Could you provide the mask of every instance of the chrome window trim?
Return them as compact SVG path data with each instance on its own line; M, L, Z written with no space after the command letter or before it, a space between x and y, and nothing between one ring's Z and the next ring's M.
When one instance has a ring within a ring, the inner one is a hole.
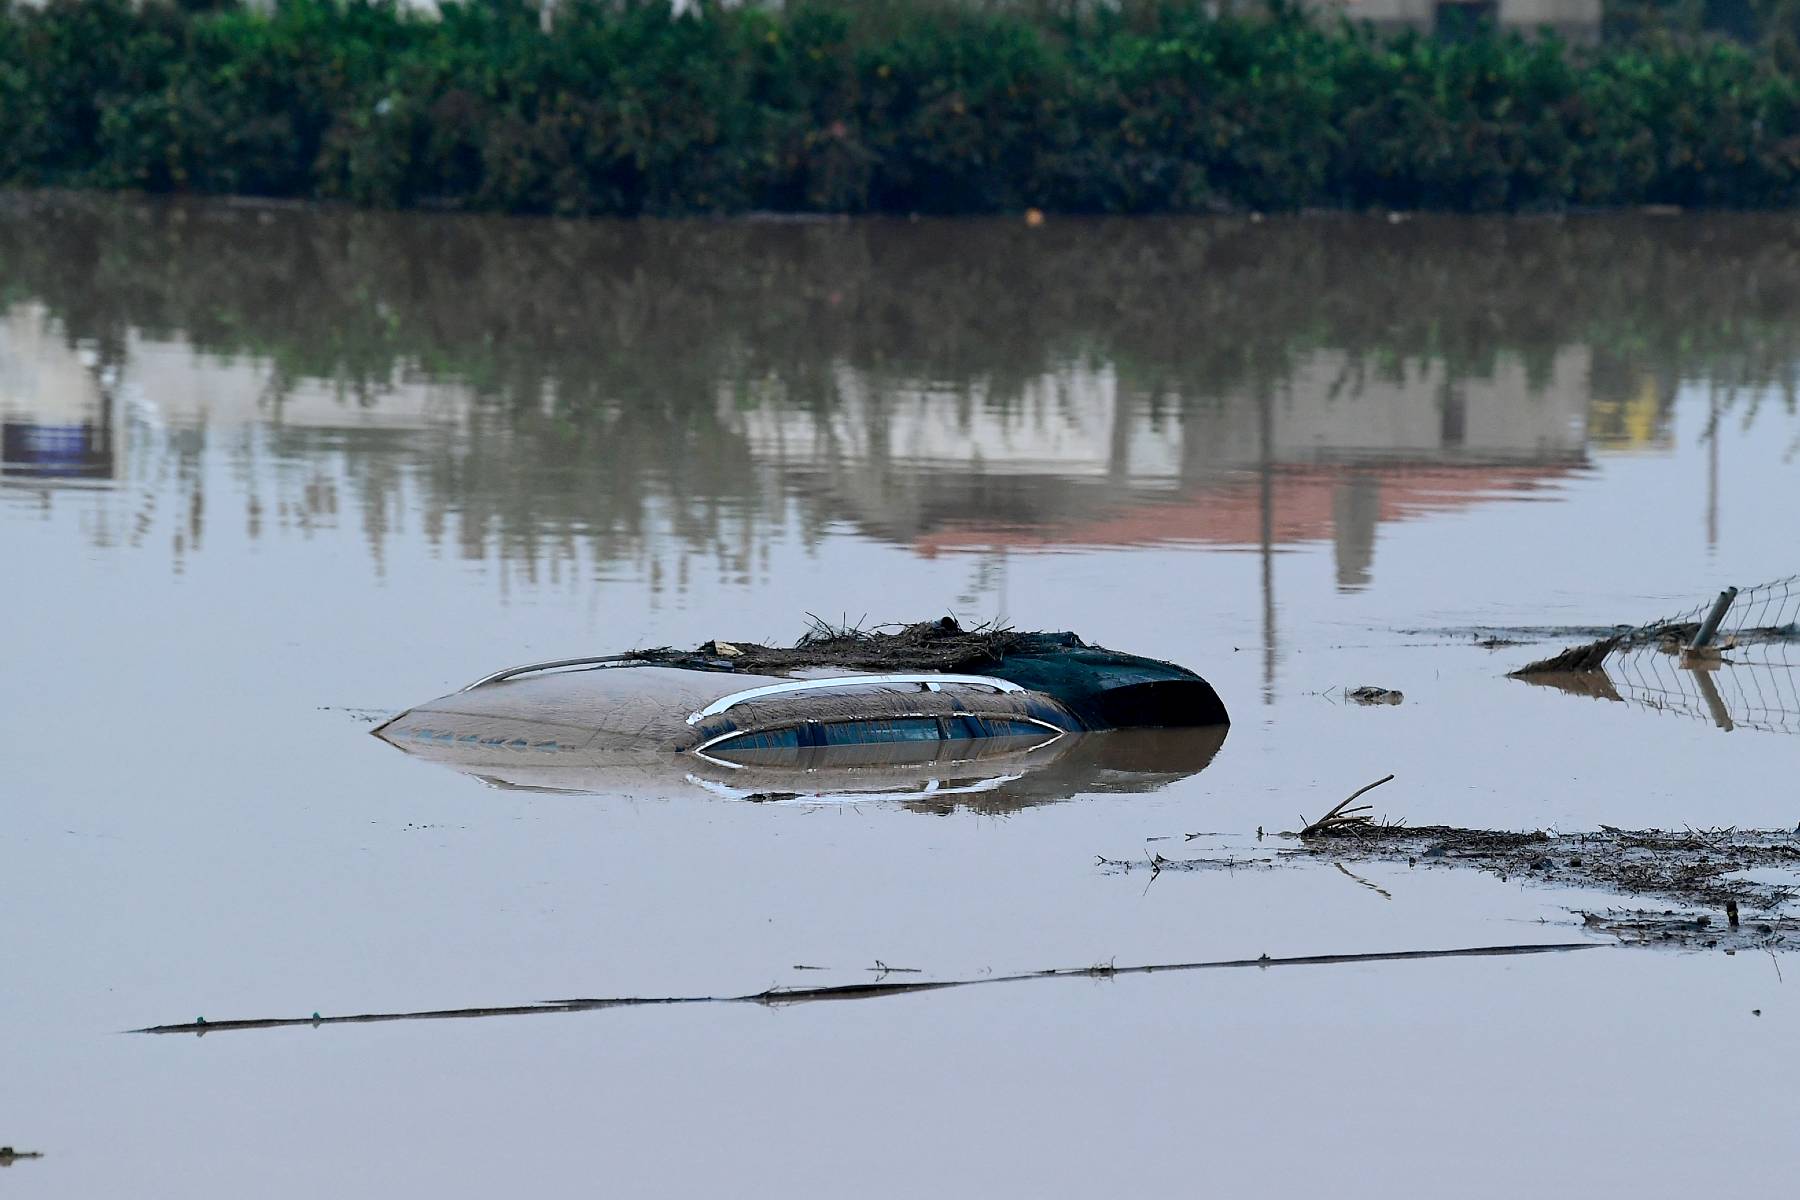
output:
M852 686L899 684L918 684L931 691L940 691L942 684L948 683L987 687L998 693L1019 693L1028 690L1019 685L1002 679L972 675L933 673L903 673L844 676L791 681L752 688L725 696L688 716L686 724L693 726L707 718L720 715L739 704L765 697Z

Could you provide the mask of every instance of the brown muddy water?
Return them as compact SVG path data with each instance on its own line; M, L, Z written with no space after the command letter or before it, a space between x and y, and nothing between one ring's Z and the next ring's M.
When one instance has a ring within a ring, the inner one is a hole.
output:
M1616 896L1381 859L1322 869L1121 874L1096 860L1248 848L1388 772L1376 810L1420 824L1519 829L1794 827L1800 698L1739 687L1730 733L1688 693L1572 694L1503 678L1561 645L1798 570L1800 220L1785 217L1077 222L561 223L13 196L0 205L0 591L2 1144L44 1155L0 1165L8 1196L489 1195L548 1189L640 1195L1069 1195L1117 1192L1381 1195L1643 1194L1773 1187L1798 1168L1800 965L1790 953L1643 952L1570 915ZM368 737L371 721L513 663L715 638L792 639L814 615L909 620L949 611L1174 658L1211 678L1236 721L1209 764L1143 781L1066 770L1008 795L751 804L675 777L593 784L588 795L493 787ZM581 997L751 995L773 987L970 979L1051 969L1260 959L1326 962L872 996L846 1004L650 1006L153 1037L121 1032L165 1023L512 1006ZM1356 960L1355 955L1592 942L1584 953ZM1401 691L1400 704L1344 703L1359 684Z

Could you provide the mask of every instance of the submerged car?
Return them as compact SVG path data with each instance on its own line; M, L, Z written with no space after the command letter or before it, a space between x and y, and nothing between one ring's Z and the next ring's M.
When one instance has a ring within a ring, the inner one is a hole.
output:
M755 799L946 788L946 777L985 791L1063 758L1086 736L1117 730L1180 729L1147 756L1183 775L1206 765L1222 740L1229 717L1210 684L1184 667L1087 645L1072 634L967 633L951 623L937 622L888 634L815 638L788 649L714 642L692 652L661 650L515 666L400 714L376 728L377 736L411 753L446 763L500 785L576 791L625 791L671 773L716 793ZM1090 752L1071 757L1105 773L1107 757ZM1146 739L1139 737L1134 754L1146 760Z

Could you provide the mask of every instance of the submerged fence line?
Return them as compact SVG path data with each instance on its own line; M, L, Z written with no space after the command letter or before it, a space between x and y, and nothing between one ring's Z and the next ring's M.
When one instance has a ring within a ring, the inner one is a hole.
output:
M1157 212L1332 207L1463 210L1540 210L1637 204L1786 207L1800 197L1800 79L1774 50L1713 39L1651 38L1584 48L1486 31L1452 41L1382 34L1282 7L1256 15L1215 15L1199 0L1061 6L798 0L779 8L572 1L548 24L527 0L445 4L431 17L370 0L282 0L271 11L155 0L0 0L0 183L343 199L363 204L571 214L704 213L768 209L821 212Z
M1781 647L1800 637L1800 575L1793 575L1750 586L1729 588L1719 596L1677 614L1640 625L1621 636L1621 649L1680 640L1692 645L1708 644L1719 649L1757 653L1768 647ZM1720 609L1717 625L1707 628L1715 609Z
M1800 574L1751 586L1729 588L1719 596L1677 614L1628 629L1591 645L1588 670L1604 671L1604 683L1580 684L1555 672L1540 677L1554 685L1635 704L1664 713L1708 721L1723 730L1748 729L1779 733L1800 733Z
M1710 722L1725 730L1742 728L1775 733L1800 734L1800 661L1795 661L1784 646L1776 661L1742 663L1726 661L1713 670L1702 671L1682 667L1674 656L1650 648L1626 653L1606 668L1621 698L1650 709Z

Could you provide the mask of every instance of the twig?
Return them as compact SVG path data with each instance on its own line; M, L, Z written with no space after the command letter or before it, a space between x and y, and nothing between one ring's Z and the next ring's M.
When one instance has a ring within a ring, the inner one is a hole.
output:
M1358 884L1379 894L1385 899L1392 900L1392 894L1385 889L1351 872L1341 863L1335 863L1331 864L1340 872Z
M1369 791L1394 779L1395 775L1391 773L1355 791L1318 820L1304 825L1299 834L1303 838L1319 833L1335 826L1366 824L1370 821L1366 813L1372 809L1366 805L1345 812L1346 807Z

